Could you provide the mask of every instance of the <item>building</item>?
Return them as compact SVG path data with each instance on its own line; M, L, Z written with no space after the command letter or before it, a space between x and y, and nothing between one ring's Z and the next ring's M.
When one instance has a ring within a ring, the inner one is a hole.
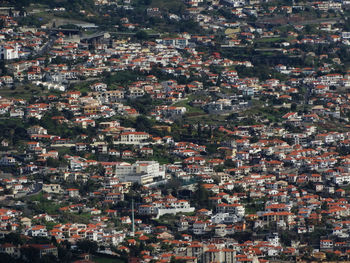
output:
M1 46L0 47L0 56L1 60L9 60L18 59L19 57L18 53L18 49L16 45L16 47L9 46L5 46L3 45Z
M79 196L79 190L77 189L70 188L72 189L67 189L67 192L70 198L80 197Z
M42 258L43 256L53 254L56 258L58 255L57 247L54 246L49 244L31 244L27 246L31 248L32 248L38 251L39 253L39 257Z
M14 258L19 258L20 256L20 249L16 246L12 244L6 243L0 245L0 253L5 253L9 255Z
M14 157L8 156L4 156L0 161L0 165L8 166L12 166L16 164L16 161Z
M47 193L59 194L60 193L63 191L60 184L43 184L42 190Z
M144 132L125 132L120 134L119 140L114 142L116 144L138 144L144 142L151 137L150 136L148 133Z
M157 181L161 181L165 179L165 168L159 165L159 163L155 161L137 161L135 164L131 164L124 162L116 164L116 174L121 182L129 182L138 183L142 185L149 184Z
M195 208L190 206L190 203L186 200L176 200L172 202L160 202L155 205L148 204L140 205L138 209L139 214L144 215L155 215L156 219L163 215L168 214L187 213L194 212Z
M47 237L48 235L46 227L41 225L36 225L26 230L26 235L34 237Z
M207 250L204 253L204 258L203 262L235 262L236 252L235 250L226 248L220 249L212 248Z

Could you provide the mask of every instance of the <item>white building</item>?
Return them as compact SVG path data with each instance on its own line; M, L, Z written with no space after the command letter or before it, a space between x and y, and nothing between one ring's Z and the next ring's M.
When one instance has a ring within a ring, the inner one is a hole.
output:
M155 215L157 219L158 218L163 215L166 214L170 214L185 213L194 212L195 208L190 206L190 203L186 200L177 200L171 203L165 202L160 205L156 206L152 204L150 204L140 205L138 210L139 214L146 215Z
M197 221L193 223L193 225L192 229L194 234L196 235L200 235L204 234L208 232L208 222L204 221Z
M150 138L150 135L148 133L144 132L125 132L121 134L119 140L114 142L116 144L139 144L145 141Z
M340 174L337 174L333 176L332 181L336 184L338 185L347 184L350 182L350 174L348 173L344 173Z
M62 190L60 185L58 184L43 184L42 190L47 193L52 193L57 194L62 193L63 190Z
M25 235L35 237L47 237L48 235L46 227L41 225L36 225L26 230Z
M170 46L179 48L183 48L187 47L188 43L188 40L185 38L163 38L165 39L157 40L156 40L157 42L162 44L166 46Z
M18 53L18 49L16 45L16 47L1 45L0 48L0 56L1 60L10 60L19 58Z
M131 164L124 162L116 164L116 174L121 182L129 182L138 183L142 185L148 184L157 181L163 180L165 177L165 168L159 165L159 163L155 161L137 161L135 164Z
M15 165L16 163L16 161L14 157L8 156L4 156L0 161L0 165L8 166Z
M157 209L157 217L161 216L165 214L172 214L181 213L179 212L185 213L194 212L195 208L194 207L190 207L190 203L186 200L177 200L177 201L170 203L167 204L162 206Z
M93 91L102 92L107 90L107 84L103 83L96 83L90 86L90 87Z
M345 39L350 39L350 32L342 32L341 35L342 38Z
M217 213L211 217L211 222L215 224L223 224L223 223L227 224L231 224L239 221L239 218L235 215L234 215L227 213Z
M221 203L216 207L217 213L227 213L239 216L239 217L243 217L245 213L245 209L244 206L238 203L229 204L223 203Z
M225 0L226 3L233 6L234 7L241 7L245 5L245 0Z

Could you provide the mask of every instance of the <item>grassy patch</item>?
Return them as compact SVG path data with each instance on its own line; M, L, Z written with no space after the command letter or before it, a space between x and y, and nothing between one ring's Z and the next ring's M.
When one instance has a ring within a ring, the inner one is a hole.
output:
M271 122L277 122L281 121L281 117L287 112L283 112L278 109L270 108L259 107L255 107L244 112L245 113L240 115L245 116L254 119L257 117L259 117L263 119L265 118L269 120Z
M183 1L163 0L152 0L151 6L154 7L158 7L159 9L173 11L178 10L182 8L185 8Z
M204 112L201 108L197 107L192 107L194 106L189 105L189 100L187 99L185 100L184 100L177 102L174 104L173 105L173 106L178 107L185 107L186 109L186 113L204 113Z
M32 209L37 213L42 213L53 214L57 213L57 212L60 207L60 205L59 204L49 200L45 198L44 197L42 193L40 193L36 195L30 197L30 200L33 202L32 207L33 205Z
M287 36L289 37L269 37L259 38L254 41L257 43L269 43L288 42L296 38L292 36Z
M188 116L190 115L185 116L185 118L184 122L186 123L195 124L199 122L202 123L210 125L219 124L217 125L226 123L226 116L222 115L208 114L202 113L204 114L192 115Z
M260 38L255 41L257 42L264 43L268 43L281 42L279 41L284 40L283 38L279 37L272 37L270 38Z
M199 107L194 107L190 105L191 102L197 99L205 99L206 97L202 95L194 94L190 94L184 99L180 101L173 104L173 106L180 107L185 107L186 109L186 113L199 113L203 114L205 112Z
M32 85L20 85L22 86L12 87L4 87L0 89L0 95L4 97L8 97L22 99L28 99L34 96L41 96L45 94L45 95L49 93L48 90L43 90L39 87Z
M94 83L95 82L97 81L83 81L81 82L80 82L74 85L74 86L73 90L80 91L82 93L87 92L85 93L90 92L92 91L90 87L90 85Z
M158 219L154 220L157 226L158 225L166 226L167 228L174 229L176 228L176 222L178 221L178 217L176 215L170 214L165 214Z

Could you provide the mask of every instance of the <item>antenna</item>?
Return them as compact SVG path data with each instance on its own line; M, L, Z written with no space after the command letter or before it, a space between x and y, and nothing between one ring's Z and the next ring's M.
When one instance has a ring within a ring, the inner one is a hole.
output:
M131 236L134 236L135 232L135 228L134 215L134 199L132 199L132 209L131 207L132 211L132 229Z

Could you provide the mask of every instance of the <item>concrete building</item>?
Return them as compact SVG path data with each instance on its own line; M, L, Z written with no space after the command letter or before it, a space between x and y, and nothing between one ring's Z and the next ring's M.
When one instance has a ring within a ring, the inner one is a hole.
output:
M159 165L159 163L155 161L137 161L135 164L131 164L124 162L116 164L116 174L121 182L131 182L135 183L136 182L142 185L148 184L160 180L164 180L165 176L165 168Z
M116 144L139 144L146 141L146 140L150 138L150 136L148 133L144 132L125 132L120 134L119 140L114 142Z
M2 60L6 60L19 59L18 50L17 46L13 47L11 46L7 46L1 45L0 48L0 59Z

